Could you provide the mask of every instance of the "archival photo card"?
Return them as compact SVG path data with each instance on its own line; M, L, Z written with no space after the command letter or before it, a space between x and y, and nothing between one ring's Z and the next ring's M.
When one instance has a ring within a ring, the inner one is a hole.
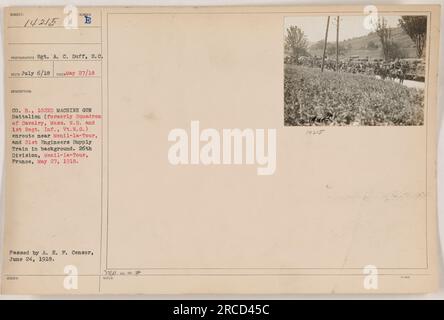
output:
M440 7L433 5L329 6L138 7L12 7L5 9L5 226L2 255L1 292L7 294L253 294L346 293L372 294L433 292L438 287L437 196L437 132Z

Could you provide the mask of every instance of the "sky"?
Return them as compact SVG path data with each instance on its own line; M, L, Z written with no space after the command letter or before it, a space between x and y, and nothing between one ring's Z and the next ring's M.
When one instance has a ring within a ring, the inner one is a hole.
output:
M310 43L316 42L324 39L327 20L327 16L300 16L296 17L285 17L285 32L290 25L295 25L301 28L304 32L307 38ZM374 30L367 29L365 25L369 26L371 21L369 17L364 15L362 16L341 16L340 18L339 41L366 35ZM336 41L336 16L331 16L330 19L328 41ZM398 21L401 16L384 16L387 22L389 27L394 27L398 26Z

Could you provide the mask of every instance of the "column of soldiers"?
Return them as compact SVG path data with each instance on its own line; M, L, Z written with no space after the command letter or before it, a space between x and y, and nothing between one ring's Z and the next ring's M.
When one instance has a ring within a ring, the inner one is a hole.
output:
M390 61L384 61L376 60L372 61L347 59L343 59L338 62L338 67L339 71L357 74L363 74L373 76L378 76L382 79L399 80L400 83L403 83L406 77L409 67L408 62L397 59ZM297 64L310 67L320 68L322 63L322 57L312 56L314 57L302 57L298 59ZM336 71L336 60L327 58L324 63L324 69Z

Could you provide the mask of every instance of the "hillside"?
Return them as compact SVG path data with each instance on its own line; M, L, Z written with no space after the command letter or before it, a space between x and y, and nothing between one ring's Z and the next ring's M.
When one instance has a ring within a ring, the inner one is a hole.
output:
M380 41L378 35L374 32L368 33L368 35L345 40L340 42L340 46L342 46L346 49L342 55L346 57L358 55L360 57L379 58L383 58ZM392 28L392 38L394 42L398 44L404 55L404 58L416 58L416 51L414 43L406 33L401 28L397 27L398 28ZM318 42L310 45L308 50L311 55L323 56L323 44ZM368 44L372 42L375 46L369 48ZM336 44L330 43L328 45L334 45Z

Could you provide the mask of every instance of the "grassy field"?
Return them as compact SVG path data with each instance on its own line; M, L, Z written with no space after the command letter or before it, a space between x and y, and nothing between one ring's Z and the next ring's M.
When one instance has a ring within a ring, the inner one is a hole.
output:
M379 125L422 125L424 120L424 93L422 89L409 88L389 80L383 80L359 74L339 73L328 71L321 73L319 69L286 65L285 70L284 93L285 104L284 111L285 126L310 125L366 125L370 126Z

